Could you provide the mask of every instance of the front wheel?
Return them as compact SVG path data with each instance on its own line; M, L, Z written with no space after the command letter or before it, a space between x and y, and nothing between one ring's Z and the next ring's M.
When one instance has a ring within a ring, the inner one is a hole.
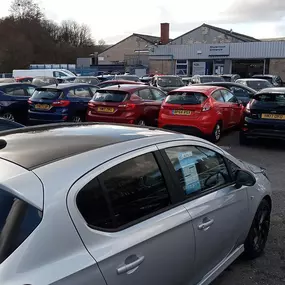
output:
M245 257L249 259L253 259L259 257L263 253L267 240L269 232L270 224L270 218L271 208L267 200L262 200L258 208L253 221L249 232L244 245L245 249L244 253Z
M214 143L219 141L221 137L222 130L222 126L220 122L218 122L215 127L212 133L211 137L211 141L214 142Z
M14 122L15 120L15 118L13 114L8 112L6 113L4 113L1 117L7 120Z
M83 122L82 117L80 115L76 115L72 117L71 120L72 122L77 123Z

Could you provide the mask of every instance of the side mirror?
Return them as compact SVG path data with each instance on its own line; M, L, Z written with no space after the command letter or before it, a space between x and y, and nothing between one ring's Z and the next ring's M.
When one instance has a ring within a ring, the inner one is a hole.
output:
M256 181L255 177L249 172L245 170L237 170L236 174L235 179L236 184L235 185L236 189L240 189L243 186L251 186L255 185Z

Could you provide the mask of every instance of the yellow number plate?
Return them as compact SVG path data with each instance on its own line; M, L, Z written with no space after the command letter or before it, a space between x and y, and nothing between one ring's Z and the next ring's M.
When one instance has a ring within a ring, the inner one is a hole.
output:
M35 107L37 109L46 110L50 110L51 106L48 104L36 104Z
M173 113L175 115L190 115L191 113L191 111L187 110L174 110Z
M270 119L281 120L285 120L285 115L277 114L262 114L261 118L266 119Z
M114 112L114 108L102 107L98 107L97 110L98 112L102 112L113 113Z

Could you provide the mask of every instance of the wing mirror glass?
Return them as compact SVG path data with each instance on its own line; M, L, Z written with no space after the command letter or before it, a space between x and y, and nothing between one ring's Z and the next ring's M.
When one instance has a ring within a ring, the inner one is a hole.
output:
M242 187L243 186L251 186L255 185L256 181L254 175L249 172L245 170L237 170L235 177L235 183L236 181L235 187L238 189Z

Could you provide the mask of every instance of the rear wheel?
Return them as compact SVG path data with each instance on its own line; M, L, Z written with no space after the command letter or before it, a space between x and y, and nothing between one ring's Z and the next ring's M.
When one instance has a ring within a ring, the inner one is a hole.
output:
M211 141L214 142L218 142L220 140L222 131L222 126L221 122L218 122L215 127L212 133L211 137Z
M245 257L249 259L253 259L259 257L263 253L267 240L269 232L270 224L270 218L271 208L267 200L262 200L258 208L256 213L248 235L244 245L245 249L244 253Z
M12 121L14 122L15 120L15 118L13 114L8 112L6 113L4 113L1 117L7 120Z

